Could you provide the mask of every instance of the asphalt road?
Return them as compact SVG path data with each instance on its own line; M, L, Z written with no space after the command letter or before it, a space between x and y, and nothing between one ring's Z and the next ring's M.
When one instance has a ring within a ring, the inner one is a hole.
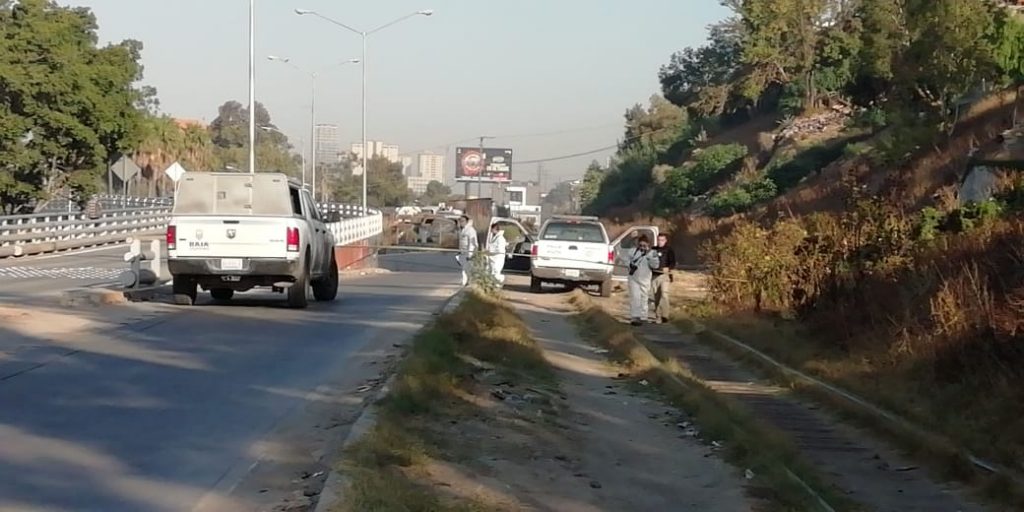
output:
M455 292L459 276L451 258L445 255L408 254L383 257L380 265L400 272L343 278L339 300L300 311L284 309L280 294L242 294L229 304L211 304L207 298L197 307L176 309L102 335L103 350L90 350L89 343L79 343L83 348L20 373L0 377L0 510L188 511L203 505L205 510L251 510L250 505L234 500L233 493L269 452L267 438L296 413L316 402L334 408L334 402L317 397L329 382L346 388L358 383L344 381L357 373L353 361L366 359L410 337ZM68 259L41 260L38 264L60 268L76 266L70 261L100 265L124 251L105 251ZM0 283L0 294L10 293L10 280ZM0 337L15 336L0 323ZM49 340L25 340L45 346Z
M123 243L118 245L76 252L60 253L24 258L8 258L0 259L0 299L14 299L20 297L53 294L69 288L94 286L106 283L116 282L119 274L130 267L122 258L129 248Z

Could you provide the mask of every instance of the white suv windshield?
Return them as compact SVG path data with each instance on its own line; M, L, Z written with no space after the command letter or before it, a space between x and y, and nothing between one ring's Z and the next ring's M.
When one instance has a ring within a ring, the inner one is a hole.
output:
M604 232L599 224L587 223L552 222L545 229L541 237L543 240L566 241L594 243L606 243Z

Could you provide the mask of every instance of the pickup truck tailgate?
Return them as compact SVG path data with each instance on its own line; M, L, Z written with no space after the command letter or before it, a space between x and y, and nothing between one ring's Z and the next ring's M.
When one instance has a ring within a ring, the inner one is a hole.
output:
M181 258L199 257L216 258L286 258L288 254L286 245L287 229L291 224L289 219L281 217L252 217L240 216L211 218L201 217L177 217L172 220L176 231L176 257Z
M534 265L538 267L547 267L579 269L608 270L609 245L589 242L581 242L544 240L536 242L537 250L537 257Z

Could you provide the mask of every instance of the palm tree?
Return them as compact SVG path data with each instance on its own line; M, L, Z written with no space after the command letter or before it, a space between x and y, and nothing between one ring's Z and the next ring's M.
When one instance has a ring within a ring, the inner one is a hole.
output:
M210 170L214 167L213 162L214 158L213 145L210 133L207 129L201 126L192 124L186 127L183 134L183 143L184 153L183 158L186 168L190 171L206 171Z
M165 116L145 119L143 123L141 142L136 150L134 158L143 171L142 176L148 183L149 196L160 194L169 188L166 183L167 179L163 172L168 167L180 158L184 150L184 135L181 129L171 118Z

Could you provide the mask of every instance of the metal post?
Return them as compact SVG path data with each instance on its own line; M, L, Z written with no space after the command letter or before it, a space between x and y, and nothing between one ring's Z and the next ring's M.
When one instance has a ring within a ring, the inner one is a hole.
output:
M250 0L249 31L249 158L249 170L251 174L255 172L255 145L256 141L255 110L256 109L255 100L255 0Z
M362 182L362 215L368 211L367 196L367 175L369 171L367 161L368 147L366 121L367 95L366 87L367 79L367 62L366 58L367 52L367 32L361 32L362 42L362 54L361 58L362 74L362 167L363 171Z
M311 189L312 196L315 201L317 175L316 138L315 105L316 82L317 74L312 72L311 77L311 168L311 178L312 182Z

